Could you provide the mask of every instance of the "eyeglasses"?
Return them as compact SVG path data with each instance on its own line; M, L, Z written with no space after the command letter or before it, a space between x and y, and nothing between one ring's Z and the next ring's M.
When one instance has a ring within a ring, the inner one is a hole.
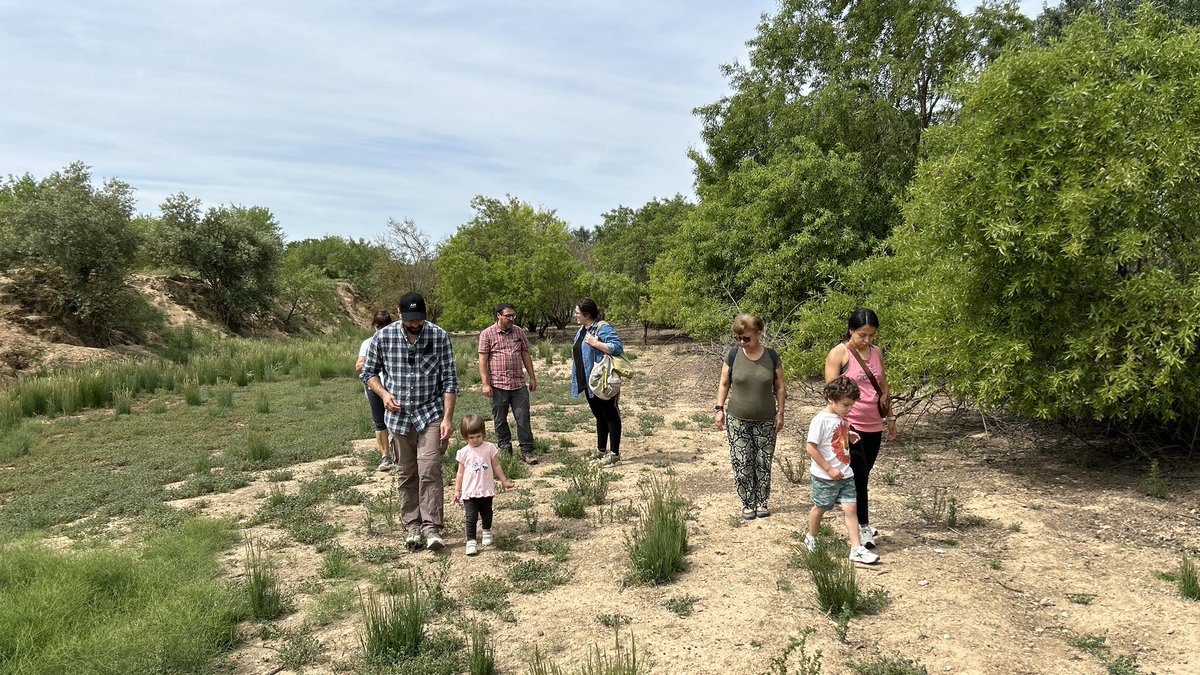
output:
M735 340L740 343L749 343L754 338L750 337L752 336L740 335L735 336Z
M499 315L504 318L508 318L511 319L515 318L516 314L511 314L503 313Z

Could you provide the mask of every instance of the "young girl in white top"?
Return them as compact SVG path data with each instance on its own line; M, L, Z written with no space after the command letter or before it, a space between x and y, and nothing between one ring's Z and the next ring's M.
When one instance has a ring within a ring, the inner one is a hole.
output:
M460 433L468 443L457 452L458 469L455 484L454 502L465 507L466 543L466 556L476 555L478 551L476 536L478 520L482 520L482 545L492 545L491 529L493 512L492 503L496 491L494 479L499 478L501 485L508 490L514 486L505 475L499 461L499 450L495 445L485 440L485 422L479 415L468 415L460 422Z

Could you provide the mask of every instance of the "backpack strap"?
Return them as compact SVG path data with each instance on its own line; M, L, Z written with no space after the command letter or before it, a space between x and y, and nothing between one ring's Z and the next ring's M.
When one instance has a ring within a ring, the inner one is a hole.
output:
M764 347L771 360L772 365L773 383L775 383L776 371L779 369L781 362L777 352L770 348ZM736 346L730 349L725 359L725 363L729 366L730 374L730 384L732 387L732 372L737 353L740 348Z

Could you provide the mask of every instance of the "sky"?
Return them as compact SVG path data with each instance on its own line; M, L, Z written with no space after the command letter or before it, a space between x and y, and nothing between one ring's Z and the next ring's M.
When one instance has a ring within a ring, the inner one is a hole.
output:
M335 235L373 240L384 233L388 219L410 218L437 241L473 217L471 198L512 196L555 212L573 228L598 225L603 213L623 204L635 208L654 198L693 194L689 148L701 144L694 108L716 101L730 90L719 66L744 59L761 13L776 11L777 0L513 0L506 2L451 1L177 0L0 0L0 63L5 64L0 108L0 174L45 176L79 159L91 166L96 182L115 177L135 187L138 212L154 215L164 197L181 191L209 206L232 204L266 206L276 215L287 240ZM1034 16L1041 1L1022 0L1023 11Z

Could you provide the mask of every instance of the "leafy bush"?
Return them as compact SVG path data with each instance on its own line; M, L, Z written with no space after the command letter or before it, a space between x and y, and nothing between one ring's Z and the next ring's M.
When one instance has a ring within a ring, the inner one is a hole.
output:
M1191 85L1200 74L1200 31L1168 22L1157 10L1143 6L1133 22L1117 21L1108 26L1093 15L1073 21L1060 41L1007 54L956 93L960 106L953 123L931 129L926 138L927 157L921 164L904 211L905 223L886 241L887 254L853 266L841 279L845 293L834 293L826 304L837 312L815 307L800 321L826 340L808 342L815 357L843 330L845 312L858 301L879 311L890 346L889 375L894 390L927 382L943 385L956 396L1043 418L1193 420L1200 415L1200 389L1189 385L1200 378L1200 311L1200 255L1195 243L1200 237L1200 187L1193 170L1200 162L1200 91Z
M563 518L573 518L578 519L586 516L586 500L580 493L571 489L564 491L556 492L553 497L553 508L556 515Z

